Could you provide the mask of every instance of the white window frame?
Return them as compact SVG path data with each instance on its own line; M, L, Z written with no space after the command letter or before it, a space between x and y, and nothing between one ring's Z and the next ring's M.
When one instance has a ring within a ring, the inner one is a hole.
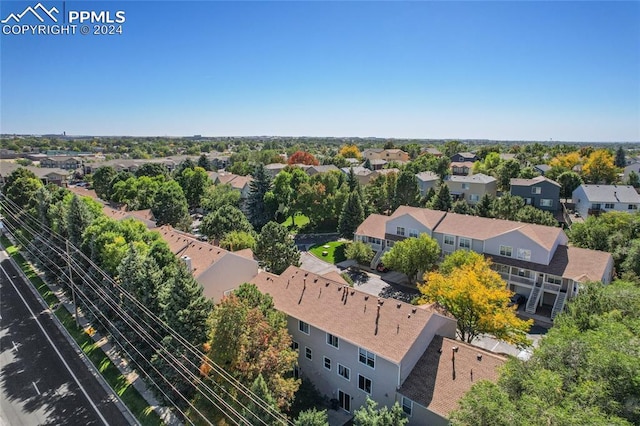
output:
M375 369L376 354L365 349L360 347L358 353L358 361L362 364L366 365L371 368Z
M531 193L535 195L540 195L542 193L542 189L541 187L537 187L533 186L531 190Z
M607 209L614 209L615 207L614 203L605 203L604 208Z
M310 347L306 346L305 347L305 358L311 361L312 361L313 357L312 350Z
M361 374L358 374L358 389L364 392L369 395L372 395L372 380L369 378ZM367 380L369 383L369 389L367 392L366 388ZM363 384L362 388L361 386L361 380Z
M512 246L499 245L499 252L501 256L508 257L512 257L513 253L513 251ZM508 255L507 253L508 251Z
M478 202L480 199L480 195L478 194L470 194L469 196L469 200L474 202Z
M628 210L638 210L638 205L634 204L629 204L628 206Z
M469 188L469 183L461 183L461 189L464 190L468 190Z
M462 237L460 237L458 246L462 249L471 249L471 239ZM464 242L468 243L468 246L463 245L463 241Z
M445 234L443 239L443 243L446 245L454 246L455 244L455 237L452 235ZM447 242L447 239L451 238L451 243Z
M409 417L411 417L412 416L413 402L412 400L404 396L402 396L402 409L405 414Z
M419 234L417 230L415 229L411 229L410 227L408 236L410 237L417 238Z
M404 227L397 226L396 229L396 235L403 236L407 235L406 234L406 231Z
M540 206L543 207L553 207L553 200L551 199L540 199Z
M310 333L310 328L309 324L303 321L299 320L299 331L307 335L311 334Z
M326 343L331 346L337 349L339 349L339 338L336 336L332 335L332 334L327 332L326 335Z
M291 346L292 350L298 350L299 348L299 343L295 341L292 341Z
M517 253L517 258L522 260L529 261L531 260L531 250L522 248L518 248Z
M338 362L338 366L336 370L337 374L344 379L348 381L350 381L350 368L347 367L339 363Z
M331 359L325 356L323 358L323 362L324 368L330 371L331 371ZM327 366L328 363L328 368Z

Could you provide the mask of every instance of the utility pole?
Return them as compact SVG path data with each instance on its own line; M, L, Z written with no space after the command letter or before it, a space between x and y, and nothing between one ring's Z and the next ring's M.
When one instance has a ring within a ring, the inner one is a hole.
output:
M70 241L66 240L66 249L68 268L69 277L71 289L74 308L74 315L77 327L80 328L78 316L78 309L76 301L75 286L72 278L72 274L71 259L69 247L69 242Z

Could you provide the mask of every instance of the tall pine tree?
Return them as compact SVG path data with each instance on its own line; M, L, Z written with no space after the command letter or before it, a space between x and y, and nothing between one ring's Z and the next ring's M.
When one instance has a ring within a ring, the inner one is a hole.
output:
M338 227L338 231L343 238L352 239L355 231L360 224L364 221L365 217L364 207L363 206L361 197L357 191L351 191L345 203L339 217Z
M265 203L265 195L271 190L272 184L272 179L266 172L264 166L261 162L256 168L254 173L252 182L250 184L250 189L247 201L248 217L250 222L256 231L260 230L268 222L273 219L275 212L271 203Z

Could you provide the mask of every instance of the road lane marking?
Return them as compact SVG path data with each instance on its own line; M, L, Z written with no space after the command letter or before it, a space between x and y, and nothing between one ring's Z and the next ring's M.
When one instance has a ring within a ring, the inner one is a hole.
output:
M23 296L7 273L4 267L0 266L0 268L4 274L9 280L10 283L24 304L49 343L56 353L88 401L104 425L108 426L109 424L93 401L89 396L87 392L64 358L47 333L34 312L28 304Z
M41 393L36 385L35 381L34 383L33 381L32 383L38 395L41 395Z

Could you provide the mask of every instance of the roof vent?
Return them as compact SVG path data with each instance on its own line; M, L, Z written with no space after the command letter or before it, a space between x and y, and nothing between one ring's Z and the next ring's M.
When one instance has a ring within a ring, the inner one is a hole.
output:
M365 295L364 298L365 301L367 301L369 297L368 295Z
M477 361L481 361L482 359L482 354L477 354Z
M325 283L325 287L328 287L330 284L331 283L327 282Z
M398 309L401 308L401 303L397 303L397 307Z
M412 314L415 314L417 312L417 308L413 308L412 310Z

